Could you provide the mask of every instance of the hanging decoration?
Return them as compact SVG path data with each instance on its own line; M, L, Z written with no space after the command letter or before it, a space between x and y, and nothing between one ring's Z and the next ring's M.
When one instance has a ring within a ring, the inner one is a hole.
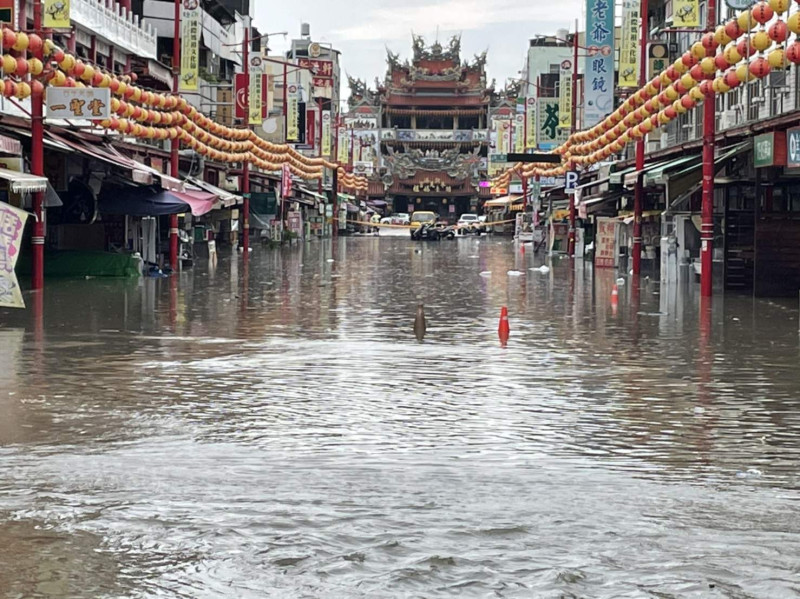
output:
M138 138L161 140L180 140L182 144L215 161L230 163L249 163L267 171L280 170L286 163L293 175L306 179L320 179L325 169L338 169L340 182L345 188L360 191L367 190L367 178L346 173L338 163L322 158L309 158L287 144L274 144L259 137L251 129L227 127L203 115L182 96L149 91L136 85L134 76L118 76L62 50L51 40L44 40L38 35L15 31L5 26L1 38L3 53L0 59L3 80L0 92L7 98L25 99L34 94L46 93L46 87L95 87L110 88L112 117L92 123L100 127ZM46 61L27 57L27 52L34 53L43 48Z
M592 165L622 152L628 143L640 139L655 129L666 125L704 102L754 80L766 78L773 70L787 69L790 63L800 64L800 11L783 20L789 8L789 0L761 1L705 35L677 60L622 102L616 110L592 127L572 134L566 142L552 151L563 158L559 165L540 163L513 165L493 179L493 186L506 187L515 172L522 172L523 176L561 176L568 170ZM790 34L796 35L790 42Z

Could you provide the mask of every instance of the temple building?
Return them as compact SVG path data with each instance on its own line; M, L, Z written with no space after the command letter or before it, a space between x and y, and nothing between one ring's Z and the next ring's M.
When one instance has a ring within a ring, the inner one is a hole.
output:
M350 110L340 130L340 149L346 147L354 170L372 176L368 200L379 203L384 200L395 212L434 211L443 219L454 220L464 213L478 213L481 201L489 198L489 190L480 184L487 179L487 158L489 150L489 109L494 97L493 85L487 85L485 68L486 54L476 55L472 61L461 61L461 37L453 37L446 46L437 42L428 47L420 36L413 36L413 59L401 62L398 55L387 50L387 71L383 82L376 80L376 89L372 92L363 81L351 79Z

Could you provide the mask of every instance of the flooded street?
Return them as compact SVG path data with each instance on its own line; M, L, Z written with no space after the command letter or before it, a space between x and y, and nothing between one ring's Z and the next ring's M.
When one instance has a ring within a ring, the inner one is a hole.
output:
M499 237L413 244L405 237L355 238L270 251L257 246L245 268L240 256L223 256L214 269L203 263L173 279L47 281L43 324L26 311L0 313L0 598L186 597L290 598L421 597L797 597L800 593L800 349L796 303L718 295L708 321L701 320L696 285L662 289L655 281L622 285L616 315L609 302L617 273L580 267L572 274L568 260L553 260L548 274L535 270L544 260ZM418 301L424 302L428 325L424 343L417 342L412 327ZM501 306L509 308L511 338L501 349L496 329Z

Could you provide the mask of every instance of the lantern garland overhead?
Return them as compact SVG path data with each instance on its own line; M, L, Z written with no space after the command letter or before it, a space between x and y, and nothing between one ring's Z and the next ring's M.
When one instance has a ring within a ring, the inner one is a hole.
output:
M324 169L338 169L341 187L358 191L366 190L368 185L366 178L348 173L337 163L321 158L309 158L287 144L274 144L259 137L250 129L228 127L214 121L201 113L181 96L150 91L135 85L135 76L119 76L92 65L58 47L50 40L42 40L41 36L2 28L2 59L3 81L2 94L8 98L24 99L35 93L46 93L46 87L96 87L109 88L112 96L110 109L113 114L109 119L93 121L97 126L139 138L163 140L178 140L200 154L218 162L235 163L247 162L267 171L279 170L286 163L293 174L304 179L320 179ZM46 67L40 59L26 57L28 52L34 53L41 49L51 67Z
M675 62L624 101L614 112L592 128L572 134L566 142L552 151L562 156L561 165L539 163L514 165L493 179L493 185L500 187L507 186L516 172L525 177L540 176L560 176L572 168L594 164L621 152L629 142L640 139L656 128L662 127L702 103L756 79L762 79L774 70L787 68L789 63L800 64L800 12L796 12L785 21L781 18L789 10L790 0L770 0L760 2L704 35ZM790 33L796 34L794 41L789 42Z

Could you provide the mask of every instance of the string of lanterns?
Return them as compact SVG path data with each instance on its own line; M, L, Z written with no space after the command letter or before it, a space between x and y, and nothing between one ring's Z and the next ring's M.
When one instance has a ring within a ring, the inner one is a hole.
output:
M677 60L628 98L611 114L592 128L572 134L566 142L553 151L563 158L558 166L543 163L519 164L509 168L493 179L494 186L507 186L516 172L525 177L540 176L559 176L576 166L591 165L621 152L629 142L640 139L656 128L662 127L716 95L725 94L748 82L766 77L771 71L788 68L789 63L800 64L800 12L796 12L783 21L781 17L789 10L790 0L766 0L758 3L706 34ZM790 32L797 36L789 43ZM777 20L766 26L777 16Z
M110 110L112 114L108 119L91 121L97 126L137 138L163 140L178 140L198 153L215 161L230 163L249 163L268 171L279 170L285 163L294 175L304 179L320 179L325 168L338 171L341 187L358 191L367 190L367 178L348 173L337 163L321 158L309 158L286 144L275 144L261 138L248 128L231 128L216 122L201 113L182 96L149 91L135 84L136 75L119 76L92 65L61 49L51 39L43 40L39 35L3 28L1 41L4 52L0 60L3 76L2 94L8 98L24 99L34 94L45 94L47 87L108 87L112 96ZM27 53L35 54L42 50L48 66L36 57L26 58Z

